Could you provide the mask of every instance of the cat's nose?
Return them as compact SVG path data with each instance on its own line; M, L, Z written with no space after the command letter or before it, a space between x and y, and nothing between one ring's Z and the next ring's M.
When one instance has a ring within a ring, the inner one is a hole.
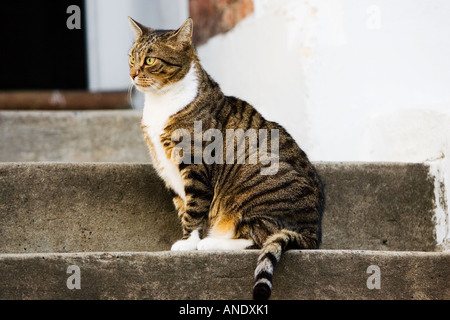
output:
M137 75L138 77L139 71L140 70L131 70L130 73L131 78L134 80Z

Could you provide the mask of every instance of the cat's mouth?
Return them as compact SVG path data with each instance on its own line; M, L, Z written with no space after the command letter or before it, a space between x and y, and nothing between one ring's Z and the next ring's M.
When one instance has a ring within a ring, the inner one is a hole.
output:
M136 77L133 79L132 80L133 84L139 89L143 90L150 89L159 89L159 87L156 82L148 78Z

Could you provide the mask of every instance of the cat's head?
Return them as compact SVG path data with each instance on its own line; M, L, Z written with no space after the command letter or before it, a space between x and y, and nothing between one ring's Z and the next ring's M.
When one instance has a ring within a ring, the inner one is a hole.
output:
M133 83L140 91L161 90L167 86L175 83L181 80L188 72L192 64L197 58L192 41L193 21L189 17L182 26L177 30L156 30L146 27L130 18L129 19L130 23L135 36L135 40L132 47L129 52L129 58L130 76Z

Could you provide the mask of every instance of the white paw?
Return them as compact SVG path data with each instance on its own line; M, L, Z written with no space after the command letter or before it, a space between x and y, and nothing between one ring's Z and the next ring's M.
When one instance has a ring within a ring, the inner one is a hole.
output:
M197 244L198 244L200 240L198 230L194 230L191 234L189 238L184 240L179 240L174 243L171 248L171 251L181 251L196 250L197 248Z
M197 242L195 242L190 239L185 239L187 240L179 240L174 243L171 248L171 251L183 251L196 250L197 248Z
M222 248L222 239L210 238L207 237L199 241L197 245L197 249L200 250L221 250Z
M197 245L197 250L243 250L249 246L253 245L253 241L249 239L232 239L214 238L208 237L199 241Z

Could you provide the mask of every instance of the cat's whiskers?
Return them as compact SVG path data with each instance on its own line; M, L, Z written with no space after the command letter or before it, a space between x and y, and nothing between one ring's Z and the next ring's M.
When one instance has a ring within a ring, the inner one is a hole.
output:
M131 106L133 106L133 99L132 94L134 86L132 82L131 82L128 87L128 101Z

